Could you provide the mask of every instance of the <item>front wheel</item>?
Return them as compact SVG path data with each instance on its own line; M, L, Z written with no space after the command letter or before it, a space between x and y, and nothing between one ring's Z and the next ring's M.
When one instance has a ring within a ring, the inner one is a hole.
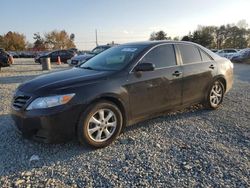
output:
M100 101L89 106L86 110L82 115L79 122L78 127L78 140L82 143L86 143L91 146L98 148L104 147L108 146L111 142L115 140L116 138L120 133L122 129L123 119L121 112L118 107L114 104L110 102L106 101Z
M221 104L223 100L224 96L225 88L224 90L224 85L218 80L214 82L210 88L208 94L207 98L205 102L205 106L210 109L217 109Z

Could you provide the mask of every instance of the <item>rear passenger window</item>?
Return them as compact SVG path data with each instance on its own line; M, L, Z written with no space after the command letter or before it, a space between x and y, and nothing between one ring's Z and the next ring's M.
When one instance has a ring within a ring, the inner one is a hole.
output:
M200 51L203 63L204 62L211 61L212 60L210 56L209 56L204 52L201 50Z
M142 62L146 62L155 64L156 68L161 68L165 67L172 66L176 65L176 60L175 53L173 45L169 44L165 45L162 45L157 47L152 50L143 58Z
M201 56L197 47L190 45L178 45L180 50L181 55L183 64L187 64L201 62L202 60L201 61Z

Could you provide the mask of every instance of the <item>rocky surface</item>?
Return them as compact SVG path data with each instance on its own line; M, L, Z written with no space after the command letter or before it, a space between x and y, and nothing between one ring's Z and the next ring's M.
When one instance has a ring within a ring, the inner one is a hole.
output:
M128 187L132 186L151 187L250 187L250 78L250 65L235 65L236 78L233 89L226 95L223 105L217 110L213 111L207 110L199 105L140 123L126 128L124 133L111 145L103 149L94 150L80 144L76 141L58 145L44 144L24 139L15 132L14 125L10 117L10 105L12 93L19 84L40 74L47 73L41 71L41 67L30 60L19 60L11 67L2 69L0 75L0 187L118 187ZM68 68L67 65L53 65L53 71ZM241 72L247 70L248 74L244 73L242 77Z

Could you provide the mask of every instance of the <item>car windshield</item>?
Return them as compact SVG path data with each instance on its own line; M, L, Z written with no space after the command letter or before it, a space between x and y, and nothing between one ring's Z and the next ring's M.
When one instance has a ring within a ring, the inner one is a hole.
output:
M93 49L90 53L91 54L98 54L105 50L109 48L110 47L103 47L99 46L101 47L97 47Z
M102 70L113 71L120 70L126 66L128 64L136 57L137 57L139 53L143 51L143 49L147 46L143 45L129 45L131 46L125 45L121 45L123 46L119 46L111 48L97 55L89 60L85 63L80 66L82 68L97 70Z

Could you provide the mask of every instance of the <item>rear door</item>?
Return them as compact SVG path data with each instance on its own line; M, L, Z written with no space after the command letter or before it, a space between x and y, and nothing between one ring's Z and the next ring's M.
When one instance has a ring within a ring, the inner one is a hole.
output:
M212 82L213 78L216 73L216 68L217 70L216 64L210 56L204 51L198 47L191 44L178 44L177 46L179 50L181 62L182 62L183 72L183 99L182 103L185 104L190 104L198 102L200 102L204 99L206 90L208 86L208 84Z
M171 108L172 106L181 105L181 80L182 76L181 71L181 67L177 64L175 50L173 44L165 44L155 47L149 51L139 63L147 62L148 63L153 63L156 67L154 71L142 72L132 72L129 74L128 81L127 89L129 93L130 105L131 112L133 118L137 118L146 115Z

